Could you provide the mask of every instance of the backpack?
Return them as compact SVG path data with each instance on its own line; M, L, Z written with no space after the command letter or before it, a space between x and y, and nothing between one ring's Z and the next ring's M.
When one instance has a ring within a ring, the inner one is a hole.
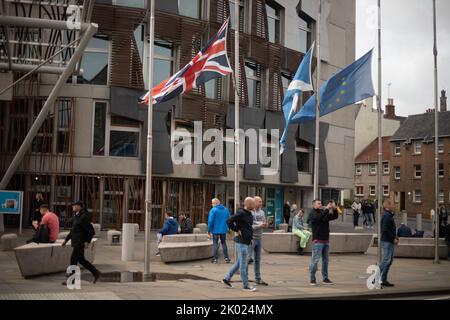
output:
M87 239L89 243L91 242L95 234L95 230L92 223L89 223L89 226L87 235Z

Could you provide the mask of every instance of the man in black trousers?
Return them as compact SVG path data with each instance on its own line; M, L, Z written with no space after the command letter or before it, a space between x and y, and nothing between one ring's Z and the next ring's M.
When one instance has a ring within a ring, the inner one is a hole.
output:
M93 283L96 283L101 273L90 262L85 259L84 251L89 245L95 233L95 232L91 223L91 218L89 212L83 208L83 204L81 201L77 201L72 204L73 214L71 231L67 236L61 246L65 246L68 241L71 240L71 245L73 248L70 265L76 266L80 264L92 273L94 277Z

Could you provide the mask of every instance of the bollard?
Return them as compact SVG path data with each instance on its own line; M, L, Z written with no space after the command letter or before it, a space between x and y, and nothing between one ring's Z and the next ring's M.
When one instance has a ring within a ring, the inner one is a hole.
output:
M402 212L402 222L406 225L408 225L408 217L407 212Z
M135 228L134 224L129 223L125 223L123 224L122 233L122 261L129 261L134 260L135 235Z
M417 214L416 219L416 230L420 231L424 230L422 228L422 214Z

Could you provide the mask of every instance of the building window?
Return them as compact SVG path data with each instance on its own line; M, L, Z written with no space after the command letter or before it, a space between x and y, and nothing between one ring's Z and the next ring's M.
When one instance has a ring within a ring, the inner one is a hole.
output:
M421 165L414 165L414 178L421 178L422 176Z
M259 64L247 61L245 63L245 69L247 81L248 97L248 106L255 108L262 108L262 68Z
M121 6L125 6L137 8L145 8L145 0L113 0L113 4L116 5Z
M369 188L369 192L370 196L376 196L376 186L372 185L370 185Z
M105 102L96 101L94 105L94 126L93 149L93 155L101 156L105 155L106 119L107 111L107 103Z
M57 106L58 110L57 129L57 144L56 149L57 153L62 154L66 154L70 152L70 138L71 116L71 100L59 100Z
M281 73L281 77L283 89L283 96L285 97L290 83L292 80L292 76L289 72L283 71Z
M422 152L422 143L420 142L415 142L414 145L414 153L417 154L421 154Z
M399 203L399 197L400 199L399 195L399 192L394 192L394 203Z
M444 165L443 163L439 163L439 168L438 166L439 170L438 169L439 173L439 177L442 178L445 176L445 172Z
M54 119L55 115L54 112L54 108L52 107L45 120L35 137L32 144L32 153L53 153L53 141L54 123ZM36 100L33 106L33 122L35 121L42 108L43 104L43 100ZM13 129L10 133L11 137L15 137L19 130L15 129L15 114L10 123L10 130ZM25 132L28 132L28 128L25 126ZM11 151L18 151L16 150L8 150Z
M438 152L440 153L444 153L444 141L441 139L439 139L438 142Z
M394 146L394 154L396 155L400 155L401 145L400 143L395 143Z
M362 165L359 164L355 166L355 174L359 176L362 175Z
M369 164L369 174L372 175L376 175L377 173L377 168L376 164Z
M266 4L266 9L268 21L268 34L269 38L268 40L273 43L281 43L281 9L277 4L272 2L272 3L268 2L270 3Z
M444 191L440 191L438 195L438 201L441 205L442 204L445 202L444 195Z
M109 146L109 155L116 157L139 157L140 124L138 121L118 116L111 115L110 135Z
M389 185L383 185L383 196L388 197L389 195Z
M310 154L305 152L298 152L298 151L296 152L297 158L297 168L299 172L310 172L310 168L309 163Z
M312 23L300 17L299 22L300 42L300 52L306 53L309 49L311 45L312 41L311 39L312 29L311 27Z
M153 81L153 87L159 84L170 77L173 73L174 61L175 60L173 46L169 43L161 41L155 41L154 46L154 57L153 62L154 60Z
M231 28L235 29L234 28L236 22L235 15L235 6L238 1L236 0L229 0L230 12L230 20ZM243 1L239 1L239 18L240 26L239 31L242 31L245 24L244 25L245 13L245 9Z
M178 5L179 15L191 17L196 19L200 19L201 17L201 0L178 0Z
M364 187L362 186L356 186L355 191L356 196L364 196Z
M422 195L421 190L414 190L413 197L413 202L416 203L421 203L422 201Z
M205 90L205 96L210 99L221 100L221 95L219 94L223 91L221 90L222 84L222 79L220 78L217 78L210 80L204 84Z
M401 177L400 172L400 167L394 167L394 176L395 180L400 180Z
M96 101L94 107L95 111L93 125L93 156L100 156L123 157L139 157L139 150L141 126L140 122L135 120L108 113L107 102Z
M389 163L383 163L383 174L388 175L389 175L390 171Z
M83 71L82 75L79 79L78 83L89 84L104 85L108 85L108 75L109 53L109 46L110 42L106 36L100 35L95 35L91 40L88 46L85 50L82 57L80 67Z

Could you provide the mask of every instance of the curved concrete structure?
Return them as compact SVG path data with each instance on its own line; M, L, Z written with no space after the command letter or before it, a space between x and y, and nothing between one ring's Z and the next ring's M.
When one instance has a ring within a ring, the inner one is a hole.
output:
M435 254L435 238L400 238L399 244L395 247L394 254L395 257L412 258L424 258L433 259ZM439 238L439 247L438 249L440 259L446 259L448 254L448 247L446 243L444 238Z
M355 233L330 233L330 253L365 253L372 244L373 236L372 234ZM299 238L292 233L282 232L273 233L263 233L262 240L263 249L267 252L272 253L297 253ZM304 250L304 252L309 253L311 252L311 239Z
M10 251L14 249L17 245L17 242L18 238L16 234L3 234L0 239L1 244L3 251Z
M69 241L65 247L61 246L62 240L57 240L57 242L52 244L43 244L31 243L15 248L15 255L20 270L23 277L28 277L59 272L65 272L70 263L70 259L72 252L72 248ZM93 263L95 255L97 239L94 238L89 246L85 251L85 257L89 262Z
M212 258L213 254L213 242L209 238L207 234L181 234L177 235L172 235L164 236L163 239L158 248L161 256L162 261L166 263L197 260Z

